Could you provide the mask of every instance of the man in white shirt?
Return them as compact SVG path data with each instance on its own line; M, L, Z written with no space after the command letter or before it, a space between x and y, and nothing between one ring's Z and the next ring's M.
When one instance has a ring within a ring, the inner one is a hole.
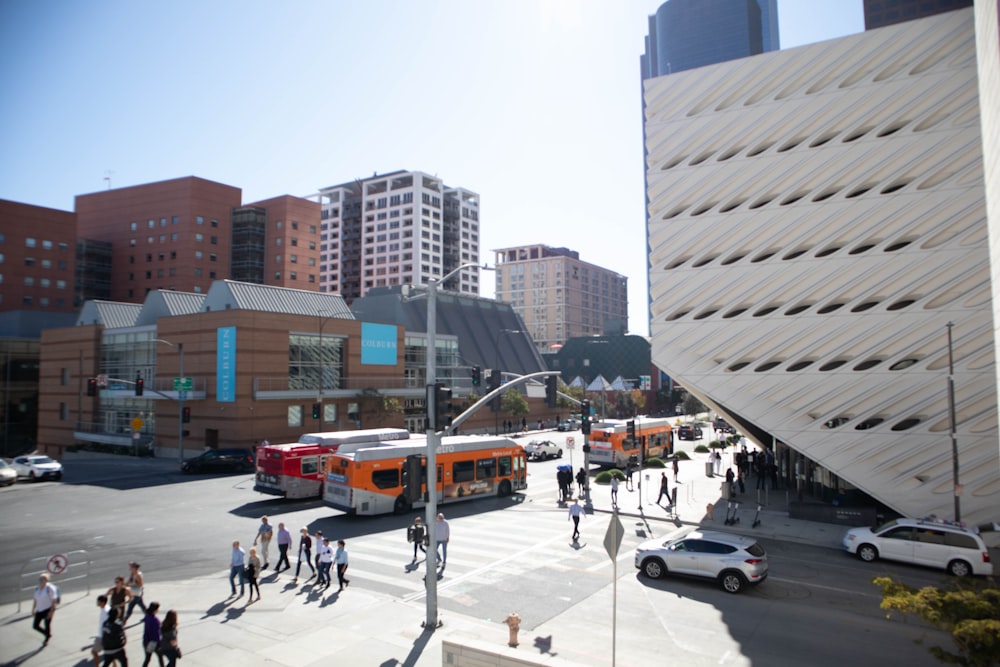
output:
M450 527L443 514L439 513L436 519L436 529L435 536L440 563L442 568L446 565L447 557L447 548L450 538Z
M38 585L34 588L32 613L34 617L33 629L44 635L43 646L46 646L51 638L51 623L57 603L58 594L55 588L49 581L49 576L46 572L39 575Z
M570 505L568 518L572 519L574 526L572 537L574 544L579 538L579 522L583 513L583 509L578 499L574 499L572 505Z
M105 622L107 621L109 613L108 597L102 594L97 597L97 605L99 609L99 625L91 651L94 663L94 667L100 667L100 660L102 648L102 638Z
M331 577L330 573L333 561L334 552L329 543L329 538L324 538L319 548L319 568L318 583L326 587L331 586Z

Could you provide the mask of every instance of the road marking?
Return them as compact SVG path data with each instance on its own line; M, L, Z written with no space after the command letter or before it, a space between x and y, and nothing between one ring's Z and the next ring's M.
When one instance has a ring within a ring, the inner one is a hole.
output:
M882 597L860 591L812 583L800 580L788 579L769 575L766 581L776 581L784 583L801 585L829 591L854 595L859 595L865 597L880 598Z

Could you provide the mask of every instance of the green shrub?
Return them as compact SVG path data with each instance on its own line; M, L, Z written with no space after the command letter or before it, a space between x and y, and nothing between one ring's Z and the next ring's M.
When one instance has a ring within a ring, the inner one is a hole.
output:
M625 481L626 477L625 473L619 469L615 468L616 469L604 470L596 474L593 479L595 484L609 485L612 477L613 476L619 479L619 481Z
M643 462L643 467L654 468L666 468L666 464L661 458L657 457L651 457Z
M675 457L680 460L690 460L690 457L685 450L677 450L674 454Z
M693 450L697 453L709 453L709 448L702 444L698 444ZM716 442L711 443L712 447L718 446Z

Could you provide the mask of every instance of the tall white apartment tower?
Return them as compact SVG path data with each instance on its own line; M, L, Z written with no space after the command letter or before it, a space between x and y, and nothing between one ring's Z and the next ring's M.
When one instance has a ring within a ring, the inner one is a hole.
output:
M827 498L841 489L861 491L904 515L953 518L957 494L964 522L978 524L1000 520L1000 448L997 351L1000 201L1000 66L997 3L976 1L975 6L799 48L772 52L644 81L652 362L776 453L783 479L794 489ZM951 418L949 386L954 386L954 425Z
M349 303L375 287L425 284L429 278L439 278L465 263L479 263L479 195L464 188L446 186L440 178L416 171L397 171L323 188L313 197L321 203L321 290L340 293ZM479 271L474 268L461 271L445 286L448 290L478 295L480 290Z

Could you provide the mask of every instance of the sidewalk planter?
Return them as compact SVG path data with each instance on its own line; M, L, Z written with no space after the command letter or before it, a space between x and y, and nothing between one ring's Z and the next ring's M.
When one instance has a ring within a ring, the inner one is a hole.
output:
M705 471L706 477L710 478L714 477L713 468L713 462L708 460L705 464Z

